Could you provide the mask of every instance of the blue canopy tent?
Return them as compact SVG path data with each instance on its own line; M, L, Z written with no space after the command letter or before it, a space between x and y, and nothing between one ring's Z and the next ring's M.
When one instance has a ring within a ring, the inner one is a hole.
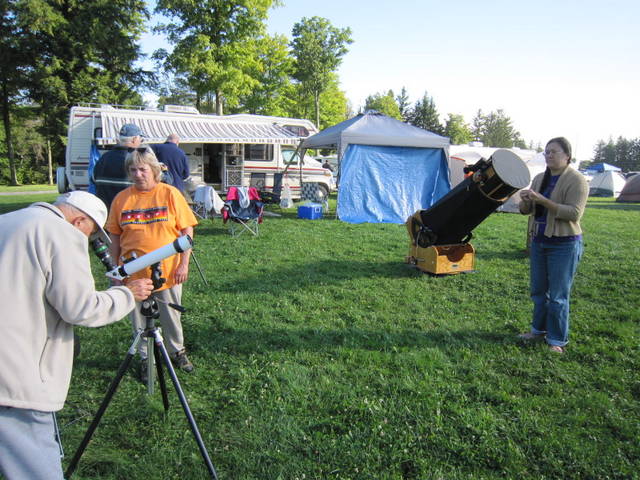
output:
M594 172L615 171L621 171L621 169L620 168L610 164L602 162L603 163L599 163L591 165L587 168L588 173L589 172Z
M418 210L428 208L451 189L447 157L449 139L399 121L375 112L370 112L351 118L303 140L302 149L335 148L338 154L339 183L337 215L341 220L351 223L403 223Z

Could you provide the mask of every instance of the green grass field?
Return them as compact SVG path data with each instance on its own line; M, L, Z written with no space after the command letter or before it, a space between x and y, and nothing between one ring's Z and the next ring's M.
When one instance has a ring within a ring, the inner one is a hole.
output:
M543 345L525 345L515 335L528 329L531 307L528 295L528 260L524 250L526 217L514 214L493 214L475 230L476 273L443 277L425 275L402 263L409 250L405 226L382 224L351 225L330 218L314 221L298 220L293 209L276 218L266 217L259 237L231 238L220 219L203 221L195 233L195 253L210 284L206 287L193 263L185 290L183 322L187 346L197 370L179 376L220 479L628 479L640 477L640 290L638 286L640 204L617 204L611 199L590 199L583 221L586 248L573 290L570 343L566 355L551 354ZM150 397L131 371L124 379L80 463L75 479L198 479L208 476L174 391L170 388L171 409L165 416L159 392ZM130 344L131 330L127 320L99 329L77 328L83 350L77 359L66 408L59 415L68 462L86 430ZM0 198L3 213L35 200L53 200L55 195ZM93 262L97 285L106 287L102 265Z
M57 185L39 184L36 185L24 185L16 186L0 185L0 193L14 192L17 193L27 192L44 191L50 191L53 193L57 192Z

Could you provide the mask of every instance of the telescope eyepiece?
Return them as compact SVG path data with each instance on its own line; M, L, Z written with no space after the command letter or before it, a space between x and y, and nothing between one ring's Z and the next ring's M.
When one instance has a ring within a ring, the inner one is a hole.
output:
M91 240L91 245L94 252L106 269L110 271L116 268L117 266L113 260L108 247L104 241L100 237L96 236L95 238Z

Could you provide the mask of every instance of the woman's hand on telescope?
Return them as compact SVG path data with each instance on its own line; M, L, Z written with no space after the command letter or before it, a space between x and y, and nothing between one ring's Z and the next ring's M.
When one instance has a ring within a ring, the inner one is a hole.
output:
M549 210L557 211L557 204L544 196L538 192L529 189L527 190L521 190L520 195L521 199L530 202L534 202Z
M149 297L153 290L154 289L152 280L149 278L145 278L141 279L138 279L128 282L126 286L130 289L134 296L135 300L139 302L144 300Z
M530 189L520 191L520 196L522 200L529 201L533 201L540 204L544 206L544 202L548 200L548 199L539 193Z

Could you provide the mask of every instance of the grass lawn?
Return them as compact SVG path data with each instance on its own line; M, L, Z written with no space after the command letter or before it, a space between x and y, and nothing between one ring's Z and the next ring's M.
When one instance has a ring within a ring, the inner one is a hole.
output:
M423 274L402 263L409 250L405 226L382 224L351 225L330 218L314 221L296 219L295 211L268 207L284 216L265 218L259 237L230 238L220 219L203 221L195 233L195 253L209 282L206 287L193 263L182 301L188 310L183 319L187 347L197 370L179 376L220 479L636 479L640 470L640 290L637 285L640 260L640 204L617 204L611 199L590 199L583 221L586 248L573 290L570 341L566 355L552 354L541 344L526 345L516 340L516 334L528 330L531 308L528 292L528 260L524 250L526 217L515 214L493 214L474 230L477 272L438 278ZM85 479L207 479L206 471L173 388L169 388L171 408L165 416L159 392L150 397L131 371L122 383L72 478ZM77 328L83 350L77 359L66 408L59 415L68 462L86 430L132 340L127 320L99 329ZM54 200L55 195L0 198L0 212L18 208L33 200ZM102 265L93 261L98 286L107 287Z
M44 191L48 191L57 192L57 185L39 184L37 185L24 185L16 186L0 185L0 193L13 192L25 192Z

